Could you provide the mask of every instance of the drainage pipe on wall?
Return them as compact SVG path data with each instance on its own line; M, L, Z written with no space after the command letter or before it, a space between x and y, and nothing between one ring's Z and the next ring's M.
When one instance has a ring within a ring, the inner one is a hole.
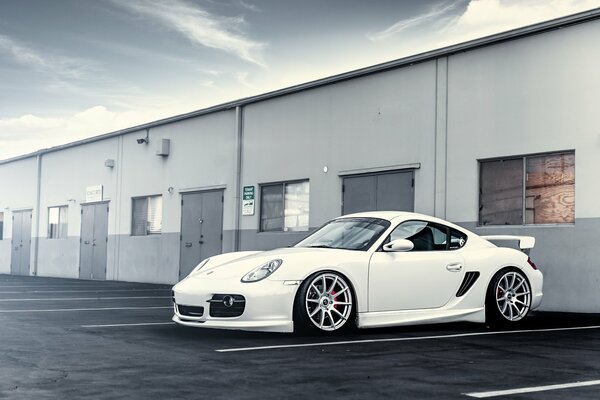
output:
M39 224L40 226L40 216L41 212L40 208L41 204L41 172L42 154L41 152L37 154L37 174L36 191L35 220L34 243L33 266L33 271L29 273L37 276L38 266L38 262L40 231Z
M243 125L243 110L242 106L236 106L236 175L234 201L234 236L233 241L234 251L239 251L240 249L241 210L241 197L242 171Z

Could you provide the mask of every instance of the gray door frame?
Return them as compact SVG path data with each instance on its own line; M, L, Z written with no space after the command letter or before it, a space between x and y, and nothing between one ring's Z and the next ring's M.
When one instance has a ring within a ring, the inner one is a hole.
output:
M180 192L181 197L180 220L180 229L179 264L178 273L179 279L182 279L182 263L183 259L182 254L182 248L184 244L183 237L183 228L184 220L183 216L184 200L185 196L190 195L211 193L216 192L220 193L224 200L224 196L225 188L218 187L209 189ZM220 218L221 226L221 234L220 238L221 242L221 252L223 248L223 231L224 209L224 204L222 201Z
M12 275L22 275L26 276L30 275L31 240L32 228L32 209L13 210L12 217L11 255L11 266L10 270ZM17 213L20 219L19 223L15 224ZM24 219L25 216L29 216L29 220L26 225ZM16 229L18 226L18 236L15 238ZM23 232L25 226L28 226L25 233ZM17 252L18 250L18 261L16 256ZM17 239L19 243L15 243Z
M340 190L341 198L341 215L345 215L344 210L344 200L345 190L344 183L345 179L350 178L354 178L376 176L399 173L412 173L412 198L413 212L414 210L415 180L415 172L418 167L409 167L411 168L406 168L387 170L380 170L369 172L358 173L352 174L347 174L339 175L341 183L341 192Z
M80 240L79 263L79 279L97 279L104 280L106 279L107 259L107 252L108 250L107 245L108 231L109 205L110 201L106 200L106 201L97 202L81 203L81 214L82 218L80 224ZM82 276L82 267L83 245L95 245L93 242L98 239L96 237L96 206L107 206L106 217L106 222L102 224L106 224L106 235L104 249L105 254L101 257L103 260L103 267L104 271L100 277L95 276L94 271L94 263L97 258L94 253L95 249L92 250L90 262L91 262L89 273L91 275ZM94 211L91 229L92 235L92 243L84 243L83 237L84 235L84 222L83 218L84 208L88 206L94 206Z

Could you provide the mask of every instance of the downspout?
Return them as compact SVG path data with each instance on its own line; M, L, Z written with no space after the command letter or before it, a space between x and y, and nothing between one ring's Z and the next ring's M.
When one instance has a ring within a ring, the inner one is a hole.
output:
M241 197L242 171L243 125L243 110L242 106L236 106L236 176L234 202L234 251L239 251L240 249L241 210Z
M40 216L41 212L40 208L41 204L41 170L42 154L41 152L37 154L37 166L36 201L36 206L35 213L36 217L35 222L34 241L33 270L32 275L36 276L38 269L39 240L39 234Z

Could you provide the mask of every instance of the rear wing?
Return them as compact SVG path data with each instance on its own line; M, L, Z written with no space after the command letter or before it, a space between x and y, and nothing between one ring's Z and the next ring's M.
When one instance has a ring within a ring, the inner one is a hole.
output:
M534 247L535 243L535 237L529 236L524 236L502 235L491 235L487 236L480 236L484 239L491 241L518 241L518 247L522 250L527 254L529 254L530 249Z

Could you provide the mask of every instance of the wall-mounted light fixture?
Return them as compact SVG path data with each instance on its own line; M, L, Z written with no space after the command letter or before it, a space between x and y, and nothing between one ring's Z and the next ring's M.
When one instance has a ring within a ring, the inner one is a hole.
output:
M113 159L106 159L104 163L104 166L108 168L114 168L115 164L115 160Z
M149 142L149 128L146 128L146 137L144 138L139 138L136 140L138 144L148 144Z
M167 190L169 194L173 194L174 190L174 189L173 187L169 187Z
M160 139L157 146L156 151L156 155L165 157L169 156L170 152L170 139Z

